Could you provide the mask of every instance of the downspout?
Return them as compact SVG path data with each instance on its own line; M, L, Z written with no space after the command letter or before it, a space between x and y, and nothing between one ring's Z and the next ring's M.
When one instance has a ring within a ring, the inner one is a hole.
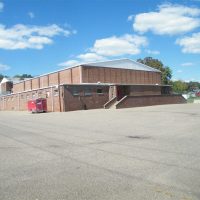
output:
M53 90L53 86L51 86L51 107L53 113L54 111L54 101Z
M58 87L59 102L59 108L60 112L62 112L61 107L61 100L60 93L61 95L60 90L60 84Z
M18 93L18 112L20 109L20 97L19 99L20 95Z

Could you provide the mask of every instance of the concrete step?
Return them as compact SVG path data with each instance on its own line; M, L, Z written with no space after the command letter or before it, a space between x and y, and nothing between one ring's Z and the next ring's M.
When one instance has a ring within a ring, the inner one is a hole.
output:
M116 109L116 105L117 105L119 101L116 101L112 106L111 105L109 109Z

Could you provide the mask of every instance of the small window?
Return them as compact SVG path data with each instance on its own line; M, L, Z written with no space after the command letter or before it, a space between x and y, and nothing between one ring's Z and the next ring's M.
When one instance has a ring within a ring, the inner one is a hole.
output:
M26 97L27 100L30 98L28 94Z
M21 99L25 98L23 97L25 96L21 95Z
M73 88L73 92L72 90L73 96L79 96L80 94L79 93L79 89L77 88Z
M97 89L97 94L103 94L103 90L100 88Z
M92 95L92 91L91 88L85 88L84 91L84 95L87 96L91 96Z

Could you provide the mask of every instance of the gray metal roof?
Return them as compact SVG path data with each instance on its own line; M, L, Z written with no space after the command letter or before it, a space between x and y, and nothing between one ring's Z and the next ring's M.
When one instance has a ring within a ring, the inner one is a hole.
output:
M81 66L99 67L116 68L125 69L140 70L145 71L160 72L160 71L156 69L143 64L137 62L130 59L118 59L120 60L115 60L100 62L91 63L85 64L81 64Z

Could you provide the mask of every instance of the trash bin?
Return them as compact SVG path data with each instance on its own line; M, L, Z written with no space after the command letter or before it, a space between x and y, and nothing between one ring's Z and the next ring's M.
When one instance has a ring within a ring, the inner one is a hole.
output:
M47 103L46 99L42 98L38 98L40 99L30 100L28 102L28 111L32 112L33 113L38 113L47 112Z

